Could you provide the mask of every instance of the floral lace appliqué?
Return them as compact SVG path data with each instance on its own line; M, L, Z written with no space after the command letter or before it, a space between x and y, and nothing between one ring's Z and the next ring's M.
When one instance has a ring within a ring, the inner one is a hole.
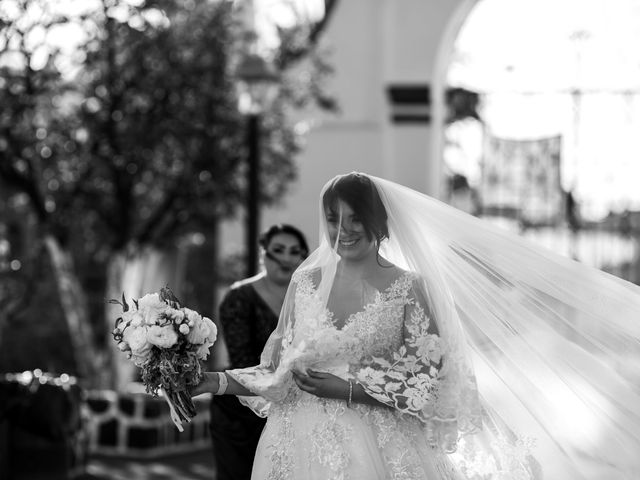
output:
M314 461L330 469L332 475L329 480L349 480L349 476L346 473L350 458L348 452L344 447L352 438L352 428L339 421L339 417L345 413L345 406L332 401L333 405L327 405L326 409L328 416L325 422L319 423L311 430L310 434L312 445L312 449L311 454Z
M311 271L295 274L295 323L283 339L279 369L310 368L357 380L371 396L395 408L391 409L359 403L348 409L344 401L319 398L302 392L293 387L284 400L273 405L269 413L269 423L275 426L266 453L270 480L292 480L304 472L321 472L317 478L337 480L348 480L350 472L357 479L354 450L364 440L358 429L371 429L387 479L402 480L427 478L422 454L417 451L429 448L424 437L424 426L416 412L423 412L437 395L439 369L444 349L437 333L431 330L426 308L412 292L416 276L410 273L403 274L385 290L379 293L360 311L350 315L340 329L333 323L331 314L322 303L316 291Z
M372 355L366 367L360 369L356 374L357 380L362 383L370 394L380 401L392 405L400 410L419 416L434 403L437 394L439 367L443 354L443 345L439 336L430 330L430 319L426 314L423 306L405 294L395 298L401 298L407 314L404 324L404 342L399 348L390 350L384 355Z

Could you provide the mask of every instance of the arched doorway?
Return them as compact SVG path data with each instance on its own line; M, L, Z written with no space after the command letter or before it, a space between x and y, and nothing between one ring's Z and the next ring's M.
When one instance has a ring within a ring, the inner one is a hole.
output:
M439 163L442 176L450 165L445 165L447 109L444 101L446 88L453 86L469 87L478 92L482 103L481 179L469 179L479 204L476 212L504 220L517 230L554 250L633 281L639 281L640 196L633 182L640 175L640 142L633 133L640 124L640 57L633 49L640 19L638 4L621 0L613 9L600 0L577 4L569 0L561 2L532 2L526 18L519 17L512 4L501 0L480 0L460 3L442 38L434 71L434 128L433 157ZM468 68L466 73L475 72L479 77L464 84L456 83L454 50L458 54L475 55L474 60L485 70ZM476 36L472 51L464 47L465 34L475 29ZM534 42L523 42L529 23L538 26L537 34L531 33ZM491 57L482 54L483 47L497 54ZM480 36L478 25L483 21L485 29ZM500 18L500 24L491 25L492 18ZM445 186L440 196L444 199L448 196ZM469 187L458 179L455 186ZM536 192L536 181L545 188ZM540 35L539 26L545 24L546 30Z
M432 93L432 124L431 159L434 164L433 171L440 179L443 175L442 162L443 157L446 119L446 104L447 74L454 50L455 42L464 23L479 0L461 0L458 5L453 11L441 36L434 63L431 87ZM437 197L443 197L443 186L441 181L436 192Z

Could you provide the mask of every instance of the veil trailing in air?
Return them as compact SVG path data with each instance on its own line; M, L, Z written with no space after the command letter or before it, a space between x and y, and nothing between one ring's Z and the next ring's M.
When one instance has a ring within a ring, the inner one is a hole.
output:
M439 436L441 446L467 478L552 479L640 479L640 287L561 256L420 193L386 180L367 175L377 190L387 213L389 235L380 245L380 255L401 268L416 273L419 285L445 346L437 400L417 414ZM239 374L233 376L263 397L244 398L247 404L264 413L270 401L285 396L292 347L303 348L296 341L294 296L296 288L294 281L285 300L279 323L263 352L259 375L249 382ZM319 271L316 298L326 308L339 259L328 236L321 194L320 207L320 245L295 272Z

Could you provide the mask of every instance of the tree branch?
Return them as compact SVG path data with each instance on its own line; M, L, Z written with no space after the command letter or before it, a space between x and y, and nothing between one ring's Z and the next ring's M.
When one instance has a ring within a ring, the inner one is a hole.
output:
M151 241L154 237L154 230L159 227L165 218L171 214L173 205L174 205L179 195L180 190L182 186L182 182L178 179L173 189L169 192L151 215L146 223L141 230L139 234L135 236L138 243L143 244Z
M304 47L286 52L280 59L279 66L282 70L289 68L294 64L305 58L316 46L322 33L325 31L328 26L339 0L325 0L325 14L321 20L313 24L311 27L307 42Z
M46 223L48 217L48 213L45 208L43 198L36 184L34 179L22 174L11 165L11 158L0 158L0 176L7 185L11 185L16 189L26 194L30 200L36 214L40 222Z

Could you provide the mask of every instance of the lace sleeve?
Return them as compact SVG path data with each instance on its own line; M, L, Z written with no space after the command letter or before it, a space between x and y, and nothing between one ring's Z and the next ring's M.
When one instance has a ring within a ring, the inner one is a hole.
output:
M229 370L225 372L253 393L254 397L244 396L238 396L241 403L250 408L258 415L263 417L267 415L272 402L278 403L283 401L294 385L291 373L281 362L281 357L290 346L295 314L296 282L294 277L288 291L278 325L267 341L262 353L260 364L246 368Z
M405 299L402 333L403 340L399 348L384 355L371 357L364 367L356 373L356 380L362 384L368 394L378 400L403 412L416 416L425 421L431 418L438 390L439 377L443 354L443 344L438 333L437 325L427 310L427 304L424 297L413 289Z

